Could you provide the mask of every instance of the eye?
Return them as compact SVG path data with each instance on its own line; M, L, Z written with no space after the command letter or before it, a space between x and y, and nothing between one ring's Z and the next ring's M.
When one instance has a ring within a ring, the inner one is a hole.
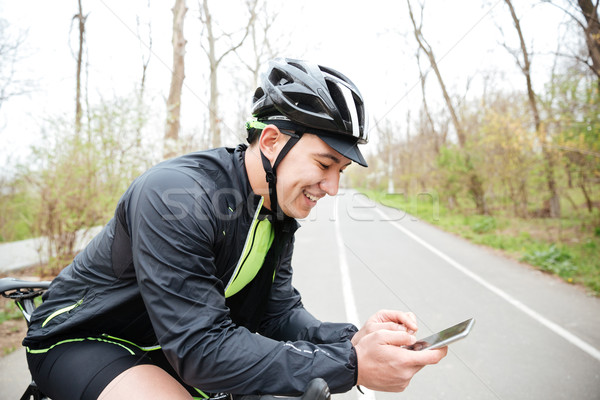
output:
M327 170L330 166L318 161L318 163L321 167L321 168L326 170L326 168Z

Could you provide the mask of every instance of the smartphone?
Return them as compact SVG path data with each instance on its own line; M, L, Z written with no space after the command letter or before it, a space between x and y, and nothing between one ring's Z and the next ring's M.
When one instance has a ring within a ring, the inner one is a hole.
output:
M418 351L430 349L435 349L446 346L451 343L464 338L468 335L475 321L473 317L467 320L441 331L428 337L419 340L411 346L406 346L406 349Z

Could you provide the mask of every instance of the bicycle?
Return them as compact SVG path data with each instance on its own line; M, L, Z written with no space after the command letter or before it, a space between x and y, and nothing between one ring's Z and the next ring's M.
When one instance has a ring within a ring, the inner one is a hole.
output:
M22 280L8 277L0 279L0 293L3 297L8 298L14 301L23 315L28 327L30 323L31 315L36 307L35 299L43 295L50 285L51 281L42 281L38 282ZM224 394L219 397L214 398L214 400L330 400L331 397L328 385L323 379L317 378L309 382L302 396L295 397L268 395L249 395L233 396L228 394ZM34 380L32 379L25 391L20 400L52 400L40 390Z

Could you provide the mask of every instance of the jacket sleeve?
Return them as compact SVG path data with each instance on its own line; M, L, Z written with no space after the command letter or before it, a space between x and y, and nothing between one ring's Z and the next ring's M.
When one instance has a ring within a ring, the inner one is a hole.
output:
M273 285L266 313L260 328L260 334L279 340L303 340L318 344L333 343L351 339L358 330L354 324L323 322L317 319L304 308L299 292L292 285L292 268L291 263L293 251L293 241L288 247L284 255Z
M282 394L298 394L312 378L321 377L327 381L334 392L348 391L355 383L356 353L349 341L319 345L305 341L278 341L251 332L232 323L225 302L223 285L216 275L214 244L219 221L208 197L199 183L182 171L159 169L141 178L130 197L127 214L135 267L140 293L146 306L155 333L166 357L183 380L190 385L209 392L226 392L237 394L273 393Z

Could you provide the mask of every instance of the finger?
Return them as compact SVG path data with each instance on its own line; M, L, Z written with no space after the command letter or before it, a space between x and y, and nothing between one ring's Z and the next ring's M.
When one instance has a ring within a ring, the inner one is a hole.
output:
M374 325L375 330L379 330L383 329L393 331L399 331L406 332L408 331L407 327L403 324L399 324L396 322L381 322Z
M413 365L421 365L421 366L437 364L446 356L448 351L448 346L437 349L418 351L412 351L413 355Z
M413 313L407 313L395 310L382 310L377 314L381 322L391 321L406 326L407 330L415 332L419 329L416 322L416 318Z
M408 346L414 344L416 341L416 337L408 332L395 330L396 331L388 330L377 331L381 334L382 341L389 345L400 347L403 346Z
M447 346L437 349L432 350L437 353L435 356L437 358L437 362L438 362L446 356L448 352L448 346Z
M417 323L417 319L415 314L411 312L407 312L407 317L411 319L414 323L414 329L410 329L409 332L415 334L418 329Z

